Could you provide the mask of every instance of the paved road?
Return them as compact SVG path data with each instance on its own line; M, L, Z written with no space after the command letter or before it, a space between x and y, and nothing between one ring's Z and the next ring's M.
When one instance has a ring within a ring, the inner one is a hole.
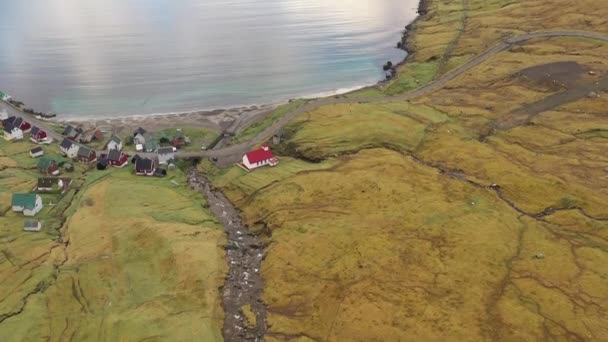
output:
M520 44L536 38L569 37L585 38L604 41L608 42L608 34L580 31L540 31L507 38L466 63L448 72L438 79L413 91L401 95L378 98L358 98L332 97L313 100L289 112L263 131L248 141L243 143L208 151L186 152L178 152L175 157L180 158L207 157L228 158L236 160L253 147L259 145L277 132L289 122L299 115L327 105L350 103L383 103L409 100L429 94L443 87L450 81L479 65L499 53L507 50L514 45ZM53 131L47 123L34 120L31 115L19 112L5 104L1 105L8 107L9 115L18 115L35 122L34 124L48 131L54 139L61 140L61 136Z

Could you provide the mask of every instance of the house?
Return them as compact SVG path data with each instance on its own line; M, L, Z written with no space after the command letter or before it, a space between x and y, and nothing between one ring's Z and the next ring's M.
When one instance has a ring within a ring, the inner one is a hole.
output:
M120 168L128 164L129 160L129 158L127 154L118 150L115 149L110 151L108 155L108 161L111 166Z
M112 137L108 143L107 145L107 149L108 151L115 150L122 150L123 146L122 142L120 138L116 136L112 136Z
M264 143L260 149L255 150L248 152L243 156L242 161L237 164L248 172L260 167L268 165L273 166L277 165L279 161L273 154L270 149L268 144Z
M7 124L5 125L4 126L4 139L10 141L19 140L23 139L23 131L19 128L11 124Z
M60 173L58 163L52 159L44 157L38 161L37 167L39 171L43 174L48 175L57 175Z
M12 197L12 210L15 212L22 212L26 216L34 216L43 208L42 199L40 196L34 193L15 193Z
M71 183L71 179L64 179L56 178L44 177L38 179L37 185L35 190L38 192L45 192L62 191Z
M156 168L155 161L152 160L147 158L144 158L137 160L135 164L135 169L136 175L145 176L153 176L155 172Z
M96 152L93 150L86 147L81 147L78 149L77 158L78 162L87 164L95 162L97 159Z
M37 220L26 220L24 223L24 231L33 232L38 232L41 230L42 226L42 225L41 221Z
M159 164L159 165L168 164L168 160L175 159L175 155L174 148L172 147L163 147L158 149L157 153Z
M64 138L60 145L60 148L61 152L69 158L72 159L76 158L77 155L79 150L79 146L75 143L67 138Z
M47 140L47 133L39 128L35 126L31 128L30 135L30 140L35 143L38 144L43 142Z
M146 143L146 139L144 135L142 134L137 133L133 138L133 143L136 145L143 145Z
M68 139L72 141L77 141L80 136L82 133L82 129L80 128L76 128L70 125L69 125L64 128L64 130L63 135Z
M95 130L90 130L85 133L80 137L79 141L82 143L89 143L93 141L102 141L104 137L102 132L99 130L93 129Z
M40 147L35 147L34 149L30 150L30 155L32 158L36 158L40 157L44 155L44 152L42 148Z
M3 126L11 125L18 128L25 133L29 132L32 128L31 125L27 122L22 119L24 118L12 116L3 121Z

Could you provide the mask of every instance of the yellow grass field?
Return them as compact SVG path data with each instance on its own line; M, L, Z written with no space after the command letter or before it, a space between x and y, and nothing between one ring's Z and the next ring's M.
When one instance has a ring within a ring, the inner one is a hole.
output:
M39 216L46 225L40 233L22 232L23 217L8 211L0 217L2 252L0 256L0 341L74 340L124 341L157 340L190 340L221 341L222 314L218 288L222 285L225 270L223 230L204 207L204 198L185 189L185 178L177 170L172 178L183 185L176 186L168 179L144 179L136 177L126 169L84 174L77 172L71 176L81 177L76 194L72 191L59 202L56 209L47 206ZM15 168L29 162L14 151L29 143L2 143L0 147L4 169L0 173L0 205L4 208L10 207L10 195L14 192L31 190L35 184L36 172ZM50 226L56 221L61 228L58 237Z

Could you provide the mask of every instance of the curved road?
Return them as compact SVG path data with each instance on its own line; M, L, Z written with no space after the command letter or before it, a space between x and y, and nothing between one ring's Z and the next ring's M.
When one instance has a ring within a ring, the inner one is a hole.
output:
M398 101L405 101L429 94L443 87L450 81L486 61L497 54L504 51L515 45L539 38L568 37L586 38L608 42L608 34L580 31L540 31L507 38L466 63L448 72L438 79L413 91L401 95L378 98L339 98L331 97L313 100L289 112L263 131L248 141L243 143L229 146L215 150L192 152L178 152L175 157L180 158L208 157L227 158L239 158L254 146L258 145L277 132L289 122L299 115L326 105L349 103L382 103ZM62 137L42 121L36 121L34 124L50 133L53 138L60 141ZM21 116L31 121L33 116L18 111L3 102L2 107L5 107L10 115Z

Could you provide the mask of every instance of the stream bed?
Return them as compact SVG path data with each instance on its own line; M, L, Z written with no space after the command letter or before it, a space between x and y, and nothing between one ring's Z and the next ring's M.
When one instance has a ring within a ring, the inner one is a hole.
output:
M264 250L265 246L258 236L250 232L242 222L239 210L235 208L222 192L212 186L208 178L193 168L188 175L189 184L191 188L204 194L210 209L224 228L227 236L226 251L226 258L229 268L222 292L222 302L224 313L223 335L226 342L239 341L263 341L266 330L266 308L261 299L264 284L260 274L262 261L265 257ZM255 316L255 322L244 314L244 308L250 308L250 312Z

